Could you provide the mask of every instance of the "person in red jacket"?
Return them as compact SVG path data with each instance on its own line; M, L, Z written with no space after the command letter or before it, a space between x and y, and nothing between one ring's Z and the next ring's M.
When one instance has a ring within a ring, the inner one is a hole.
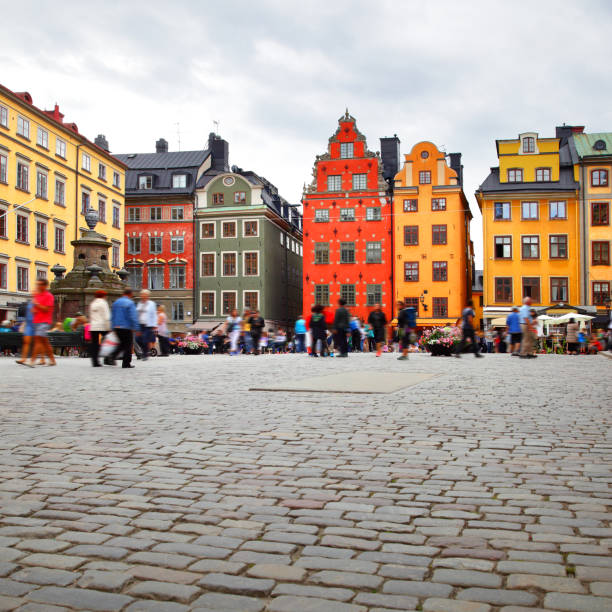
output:
M57 365L53 351L48 338L48 332L52 325L54 304L54 297L48 289L48 281L45 279L39 279L36 283L36 292L33 297L34 344L30 363L28 365L33 368L38 355L46 354L49 359L49 366L53 366Z

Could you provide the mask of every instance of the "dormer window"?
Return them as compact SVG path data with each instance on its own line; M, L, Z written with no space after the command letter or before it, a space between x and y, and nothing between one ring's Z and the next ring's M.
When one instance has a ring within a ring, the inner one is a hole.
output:
M140 176L139 179L139 189L144 190L152 189L152 177L151 175L148 175L144 176Z
M172 183L173 188L186 188L187 184L187 175L185 174L177 174L173 176L172 181L173 179L173 185Z
M525 153L535 153L535 138L531 136L527 136L522 139L522 152Z
M353 158L354 154L354 145L351 141L351 143L341 143L340 148L340 157L343 158Z
M507 171L508 182L523 182L523 169L519 168L512 168Z

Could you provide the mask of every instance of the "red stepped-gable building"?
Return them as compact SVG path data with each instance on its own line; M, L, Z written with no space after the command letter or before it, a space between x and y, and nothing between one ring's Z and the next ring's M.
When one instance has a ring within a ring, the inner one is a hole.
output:
M379 155L368 150L365 137L357 128L355 119L347 111L339 120L338 128L329 141L327 153L316 157L311 185L305 189L303 197L303 269L304 283L303 310L307 316L314 304L335 306L339 298L345 298L353 315L366 319L374 304L381 303L387 316L391 319L392 307L392 233L391 202L388 185L383 176L383 165ZM396 150L399 160L399 140L387 139ZM385 171L385 176L393 174L393 166L389 172Z

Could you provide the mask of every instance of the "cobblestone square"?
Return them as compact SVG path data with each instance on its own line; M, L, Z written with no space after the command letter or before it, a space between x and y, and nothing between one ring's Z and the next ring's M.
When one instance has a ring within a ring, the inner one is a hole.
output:
M589 612L612 611L612 439L610 433L612 398L612 360L602 357L542 356L529 362L497 354L459 360L416 355L406 362L360 354L344 359L313 359L299 355L221 357L179 356L136 363L136 369L91 368L87 359L61 358L55 368L20 369L9 359L0 359L0 468L0 611L53 612L68 610L118 611L379 612L422 610L426 612L523 612L528 609ZM391 394L292 393L247 391L252 388L352 370L435 375Z

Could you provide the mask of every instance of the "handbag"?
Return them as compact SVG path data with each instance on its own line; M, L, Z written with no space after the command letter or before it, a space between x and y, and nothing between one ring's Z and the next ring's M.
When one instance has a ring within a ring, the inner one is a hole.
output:
M104 358L108 357L116 350L119 345L119 338L115 332L111 331L110 333L106 334L100 348L100 357Z

